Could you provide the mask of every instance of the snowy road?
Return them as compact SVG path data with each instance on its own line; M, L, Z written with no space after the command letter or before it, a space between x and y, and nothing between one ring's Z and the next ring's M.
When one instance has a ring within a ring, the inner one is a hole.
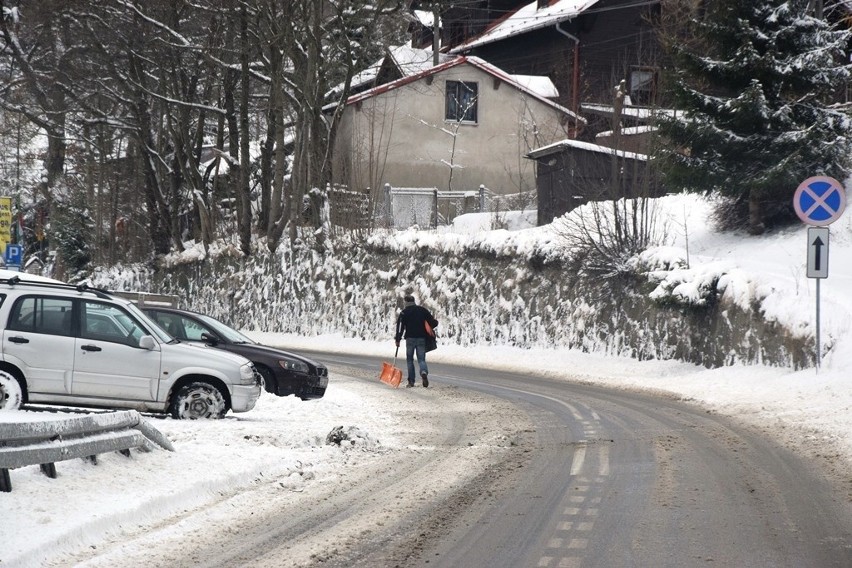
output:
M499 567L728 566L817 567L849 566L852 559L852 513L849 500L807 462L777 444L767 434L734 425L726 419L684 403L651 396L492 371L478 371L441 364L430 389L399 390L385 409L395 415L404 449L375 459L360 458L296 491L284 491L277 479L221 494L216 501L131 530L93 549L63 557L55 566L386 566ZM377 389L374 358L324 356L334 374L366 389Z
M506 398L527 411L535 426L535 438L522 481L472 528L463 528L436 551L431 566L678 567L700 566L799 567L839 567L852 565L852 508L847 494L814 468L815 464L781 448L769 433L745 428L695 406L664 398L490 371L473 383L462 370L452 382Z

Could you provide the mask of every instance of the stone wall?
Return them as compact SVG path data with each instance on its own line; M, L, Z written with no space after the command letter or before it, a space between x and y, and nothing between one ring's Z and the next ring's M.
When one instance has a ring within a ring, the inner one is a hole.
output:
M176 294L183 300L181 306L210 314L242 329L311 335L334 333L371 340L391 339L396 311L403 293L412 292L439 318L441 341L466 346L485 344L553 348L575 348L585 351L629 356L639 359L677 359L710 367L742 363L760 363L798 368L813 365L813 347L803 338L793 336L776 323L764 321L756 306L746 309L726 300L723 295L712 295L703 306L689 306L649 298L656 285L642 272L605 280L582 276L565 260L526 255L508 256L473 250L460 257L423 246L403 253L386 246L358 245L324 257L307 250L295 256L260 254L247 258L227 253L205 261L171 265L153 270L138 268L98 272L94 284L109 288Z

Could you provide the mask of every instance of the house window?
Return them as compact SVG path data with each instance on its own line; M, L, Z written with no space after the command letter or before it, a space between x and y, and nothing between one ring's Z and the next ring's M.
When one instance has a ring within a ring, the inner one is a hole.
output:
M631 101L633 105L650 106L654 103L656 92L656 70L652 68L635 68L630 71L629 84L629 93Z
M476 123L478 118L477 110L478 104L478 85L474 82L446 81L446 98L445 119L449 121Z

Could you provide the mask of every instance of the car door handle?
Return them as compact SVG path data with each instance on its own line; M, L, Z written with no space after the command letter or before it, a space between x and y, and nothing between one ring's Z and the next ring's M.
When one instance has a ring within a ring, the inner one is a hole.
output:
M94 345L83 345L82 344L81 349L85 351L96 352L102 351L102 348L99 347Z
M10 342L18 344L24 344L29 343L29 340L23 337L20 337L16 336L14 337L10 337L8 338Z

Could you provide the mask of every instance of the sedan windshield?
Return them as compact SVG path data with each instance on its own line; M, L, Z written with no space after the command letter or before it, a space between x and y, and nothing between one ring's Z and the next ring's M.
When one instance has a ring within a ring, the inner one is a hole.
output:
M221 322L209 316L203 315L197 316L207 325L212 328L219 335L231 343L240 344L254 344L255 342L251 339Z

